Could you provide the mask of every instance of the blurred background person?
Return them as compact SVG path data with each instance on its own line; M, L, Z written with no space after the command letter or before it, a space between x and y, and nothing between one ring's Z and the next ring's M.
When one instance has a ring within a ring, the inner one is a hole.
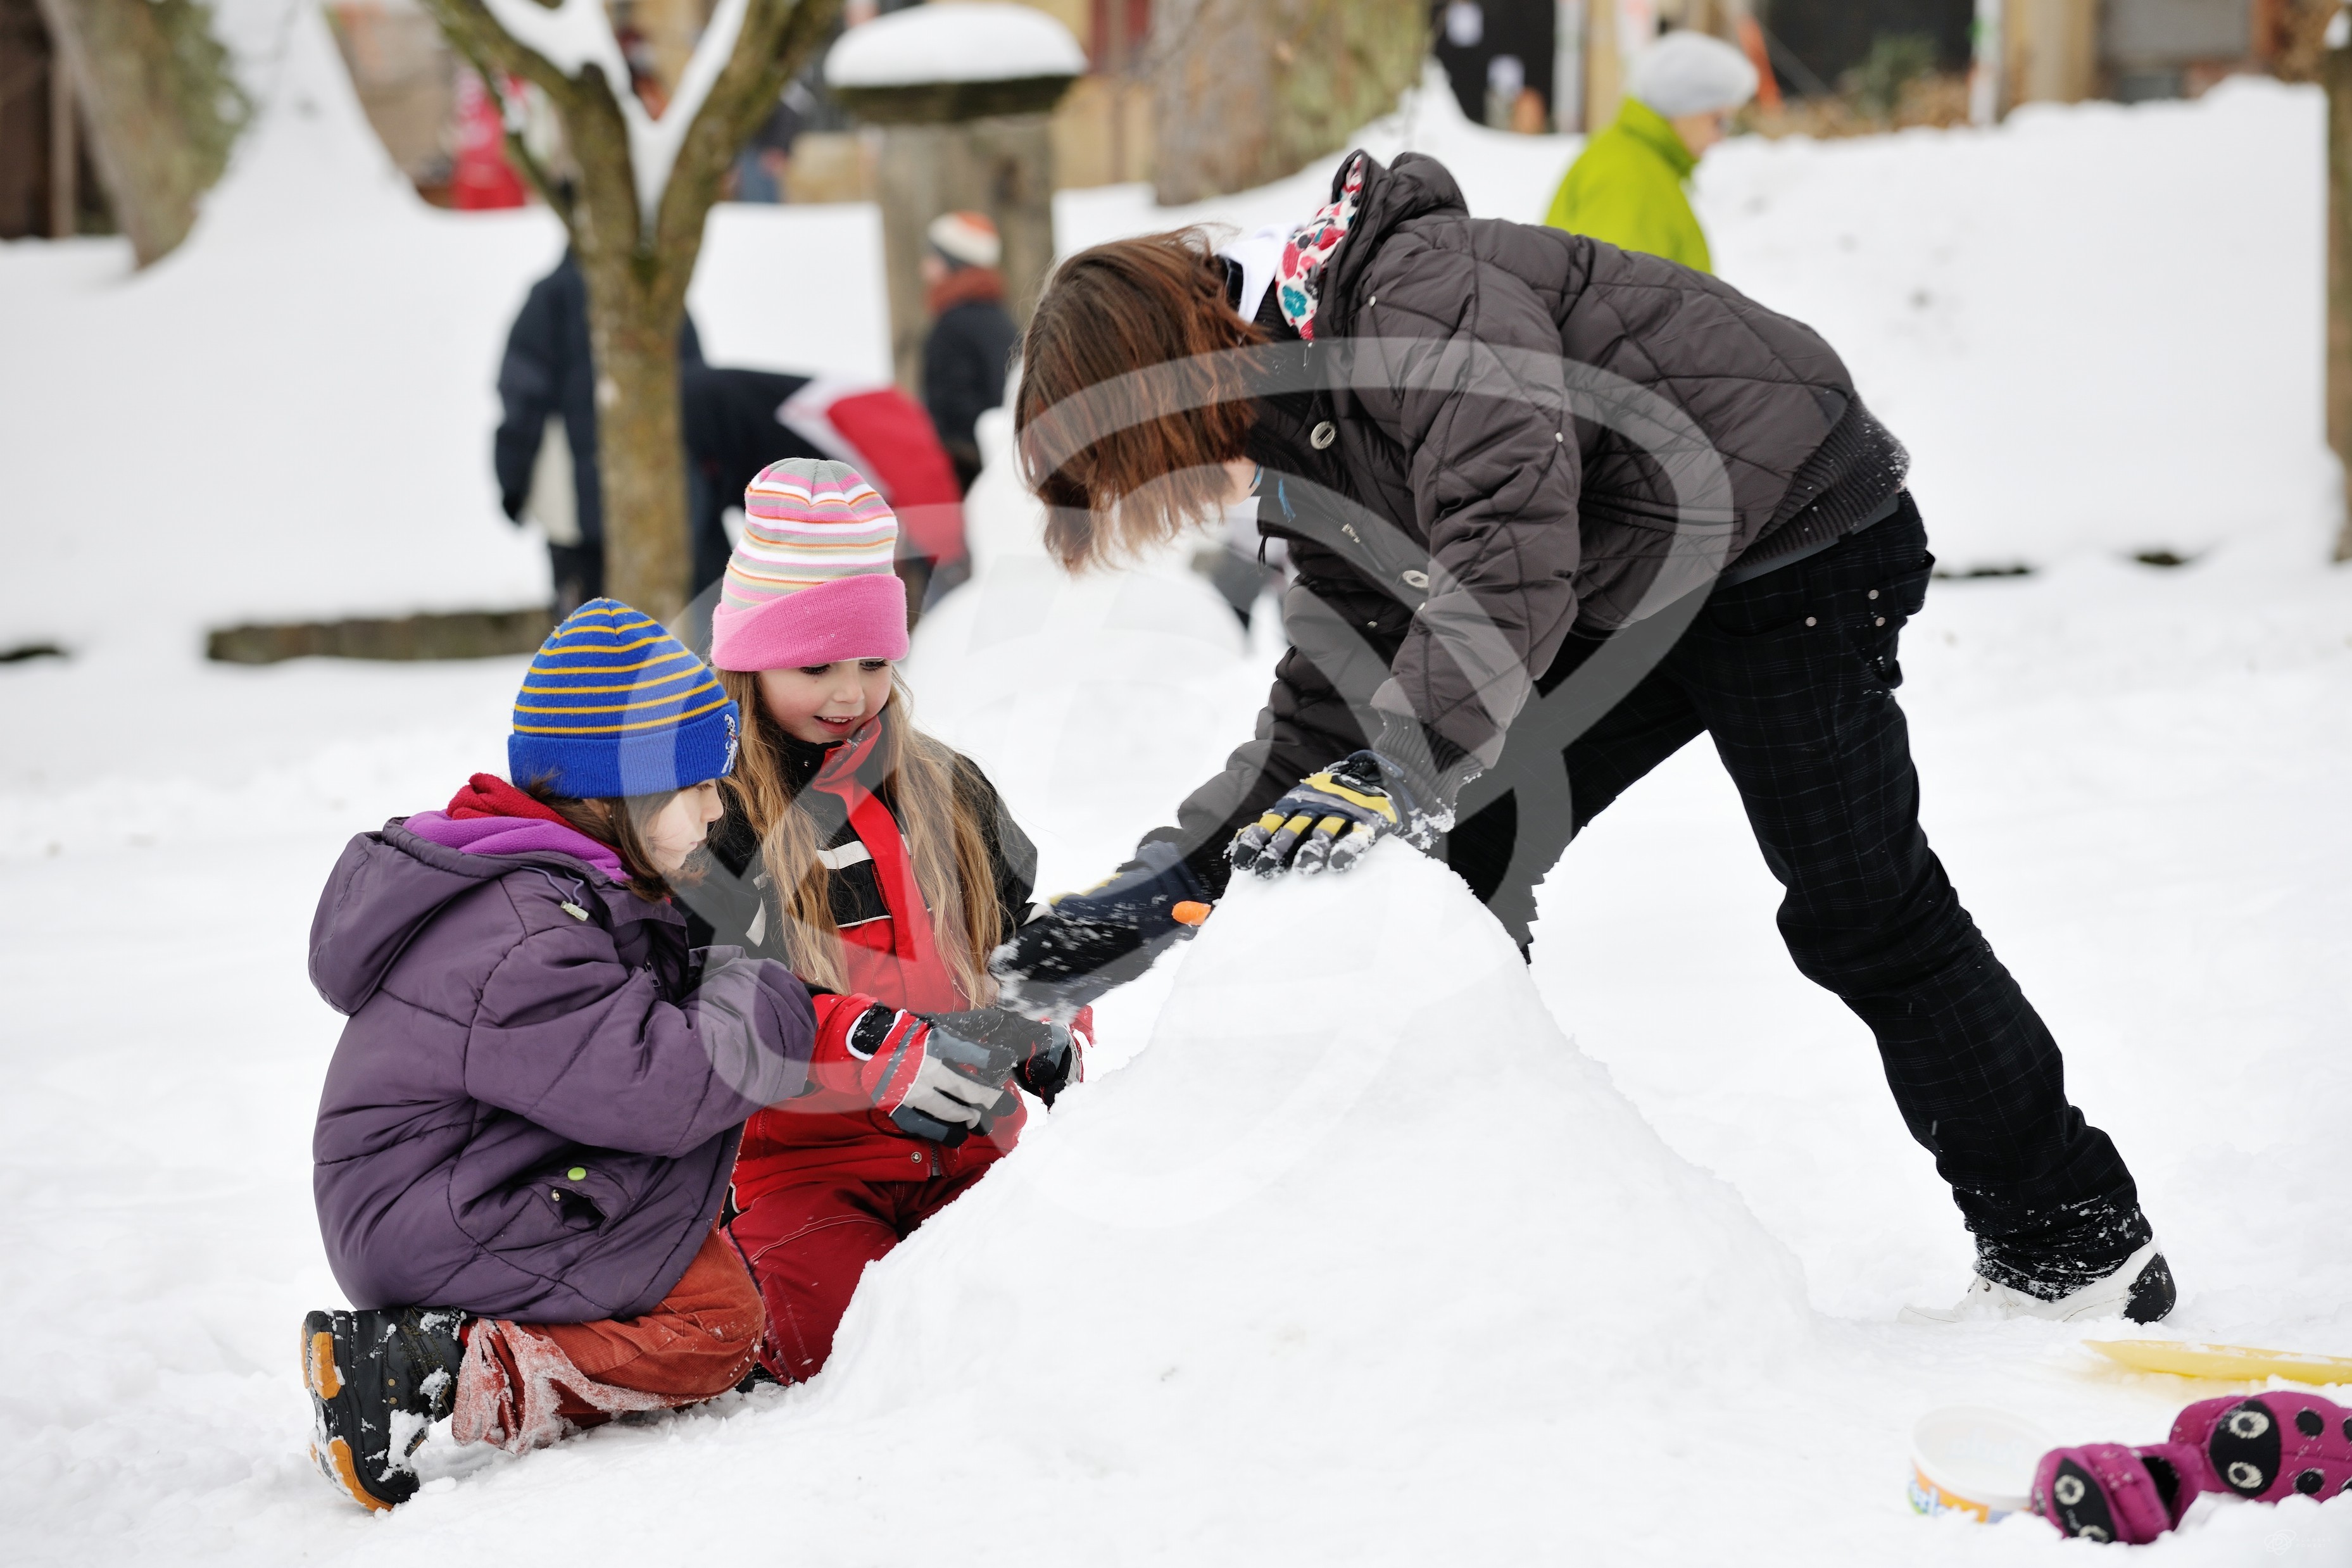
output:
M593 366L588 326L584 277L569 250L555 269L533 286L510 331L497 383L504 413L494 438L494 464L505 512L511 520L537 522L548 539L557 618L604 594L604 538ZM681 320L677 350L682 378L703 362L698 336L690 317Z
M976 211L943 214L927 227L928 250L920 264L933 324L923 352L924 402L954 466L960 488L967 491L982 466L974 429L980 413L1001 405L1010 361L1020 333L1004 305L1005 285L1000 269L1002 241L992 219Z
M1734 46L1703 34L1676 30L1658 41L1635 65L1616 120L1593 137L1565 174L1546 217L1548 225L1712 273L1708 244L1687 198L1685 183L1706 150L1727 136L1728 117L1754 96L1759 80L1753 64Z
M797 81L788 86L764 121L741 150L731 171L733 200L749 203L779 204L789 200L788 177L793 143L807 120L808 90Z
M692 484L692 596L698 598L722 576L740 528L747 486L767 465L789 458L829 459L856 466L897 514L899 527L896 571L907 584L908 604L915 613L969 575L960 487L928 413L895 385L698 364L681 370L682 418Z

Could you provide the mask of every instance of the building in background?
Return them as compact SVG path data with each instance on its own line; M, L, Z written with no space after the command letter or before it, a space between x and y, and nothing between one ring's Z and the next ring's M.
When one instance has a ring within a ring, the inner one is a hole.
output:
M1756 0L1756 14L1772 41L1772 61L1785 92L1805 98L1840 89L1894 45L1916 45L1939 73L1969 69L1973 46L1981 48L1992 114L2025 103L2106 98L2128 101L2195 96L2227 76L2271 69L2284 42L2284 0Z

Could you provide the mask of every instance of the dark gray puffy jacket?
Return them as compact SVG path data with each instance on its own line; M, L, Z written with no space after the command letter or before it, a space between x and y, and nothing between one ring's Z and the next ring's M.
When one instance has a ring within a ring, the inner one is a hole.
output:
M1471 217L1451 173L1429 156L1407 152L1390 169L1370 160L1359 212L1322 279L1311 344L1297 340L1269 298L1257 320L1274 335L1250 453L1262 465L1260 528L1289 539L1299 579L1284 604L1292 640L1254 738L1181 808L1180 829L1161 831L1213 889L1223 885L1223 842L1298 779L1366 742L1363 704L1418 716L1439 758L1493 752L1532 679L1549 669L1572 631L1596 635L1645 616L1732 563L1753 564L1838 537L1881 510L1903 486L1905 452L1864 407L1840 359L1815 332L1683 266L1549 227Z

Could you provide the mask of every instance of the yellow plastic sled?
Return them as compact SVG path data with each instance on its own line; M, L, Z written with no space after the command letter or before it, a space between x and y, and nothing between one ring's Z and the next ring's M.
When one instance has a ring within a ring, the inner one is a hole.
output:
M2294 1382L2320 1385L2352 1384L2352 1358L2313 1355L2241 1346L2138 1339L2084 1342L2092 1349L2135 1370L2229 1382L2261 1382L2274 1376Z

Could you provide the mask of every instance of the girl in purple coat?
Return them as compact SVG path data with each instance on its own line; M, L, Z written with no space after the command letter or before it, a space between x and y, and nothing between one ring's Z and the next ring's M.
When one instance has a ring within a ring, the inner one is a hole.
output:
M326 1079L314 1142L316 1198L329 1261L355 1310L310 1312L301 1343L314 1413L313 1456L328 1479L369 1509L390 1509L417 1490L410 1459L432 1421L449 1416L458 1441L490 1440L518 1453L618 1412L687 1405L730 1389L750 1371L764 1322L760 1295L717 1223L745 1117L803 1087L814 1034L806 990L783 967L723 947L691 953L668 891L722 811L717 786L735 758L740 713L706 666L646 615L598 599L560 624L533 661L518 698L509 758L515 783L478 774L445 810L412 816L352 840L326 886L311 930L309 972L324 998L349 1018Z

